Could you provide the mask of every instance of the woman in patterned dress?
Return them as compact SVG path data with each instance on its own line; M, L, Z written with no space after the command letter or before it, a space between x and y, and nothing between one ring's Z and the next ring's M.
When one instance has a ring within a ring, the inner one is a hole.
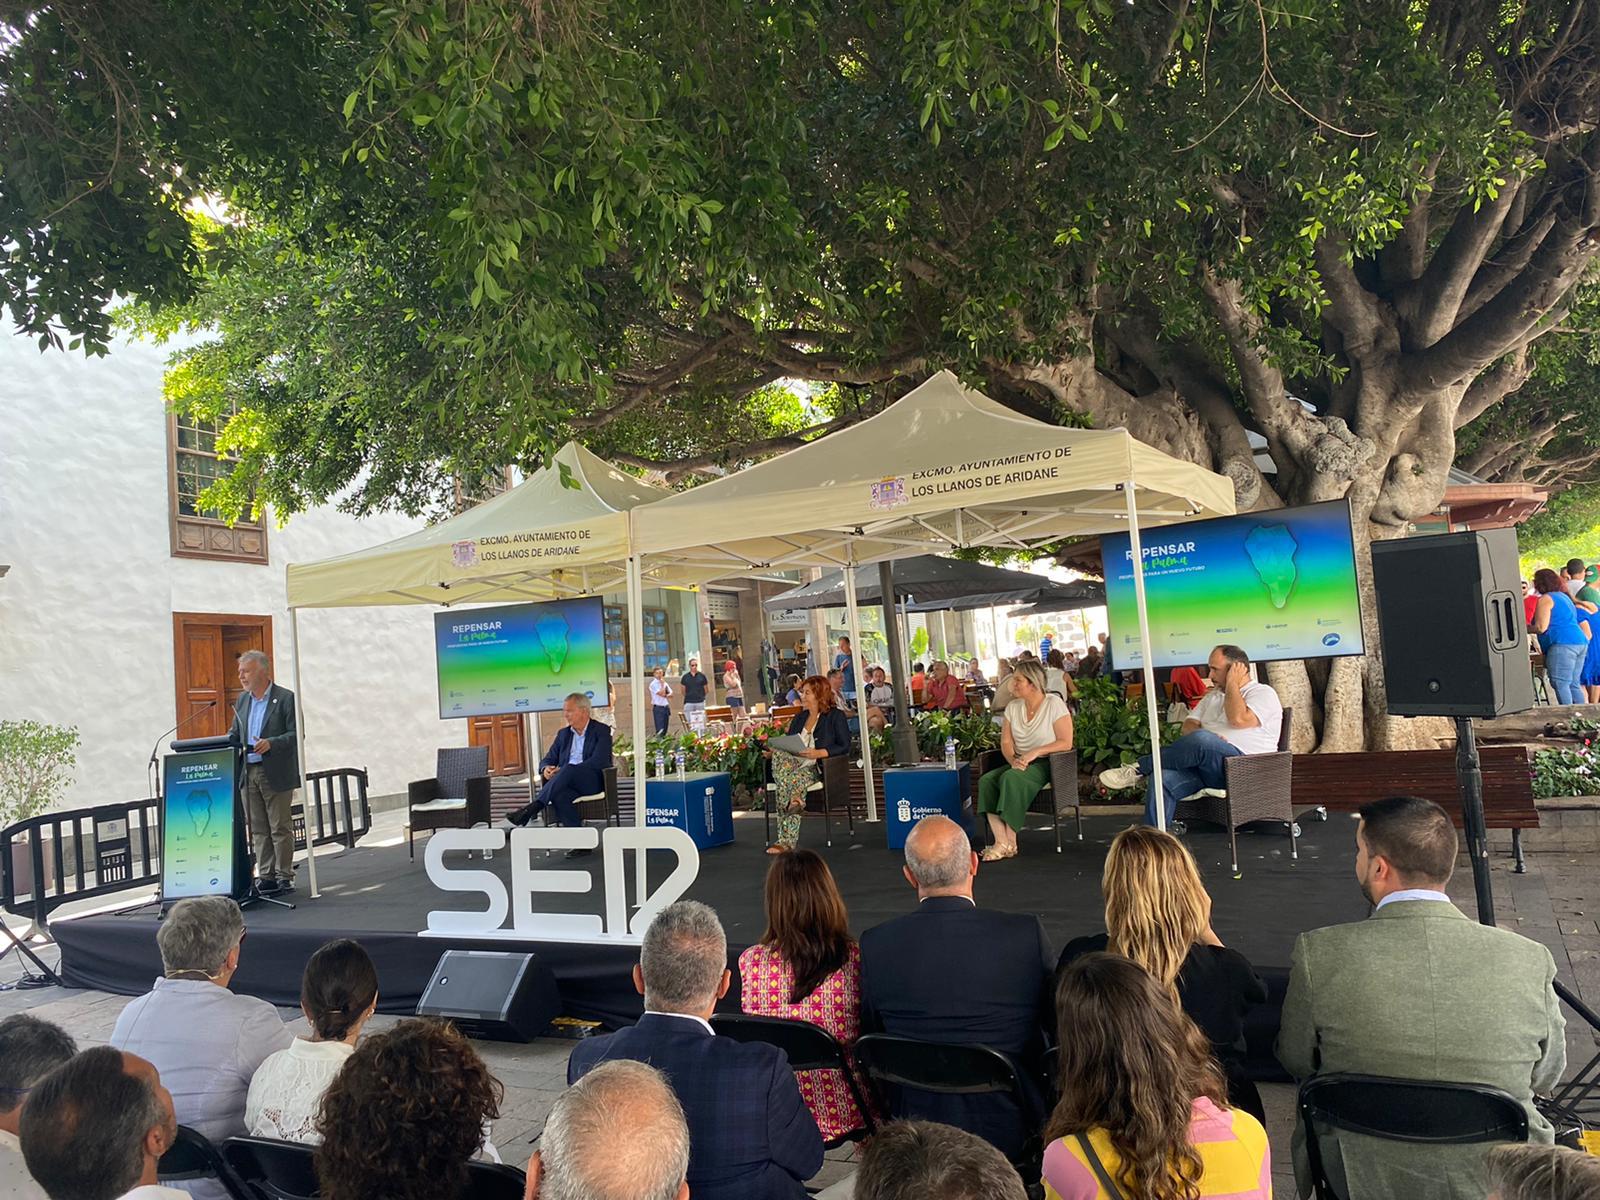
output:
M846 908L827 864L814 851L798 850L778 857L770 866L765 885L767 928L760 941L745 950L739 959L742 1010L747 1014L809 1021L827 1031L849 1051L860 1033L860 960L858 944L849 935ZM827 1143L866 1124L840 1071L806 1071L797 1074L800 1092Z
M848 754L850 746L850 732L845 715L836 705L834 690L826 677L814 674L799 685L803 709L794 716L786 733L801 738L805 748L792 752L780 750L771 751L779 829L777 841L766 849L768 854L779 855L793 850L798 842L807 791L818 780L817 760Z

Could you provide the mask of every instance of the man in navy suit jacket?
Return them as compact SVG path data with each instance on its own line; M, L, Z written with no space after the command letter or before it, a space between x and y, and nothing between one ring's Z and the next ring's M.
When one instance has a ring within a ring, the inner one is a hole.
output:
M504 829L527 824L547 805L551 807L559 825L571 827L581 824L575 804L576 798L604 791L603 771L612 765L612 730L609 725L592 719L591 702L584 693L572 693L564 701L563 714L567 723L556 735L549 750L539 764L543 783L534 802L510 814L500 825ZM590 854L591 850L568 851L567 858Z
M697 901L680 901L664 909L647 929L633 977L647 1010L635 1026L578 1043L569 1058L568 1083L574 1083L602 1062L625 1058L645 1062L665 1073L684 1110L690 1131L689 1189L694 1200L804 1200L803 1182L821 1170L824 1144L783 1052L772 1046L716 1037L708 1020L730 983L725 933L714 911Z
M921 820L906 838L904 876L918 891L919 909L867 930L861 937L862 1030L932 1042L983 1045L1007 1055L1018 1068L1033 1111L1022 1111L1004 1094L941 1095L905 1089L891 1099L895 1115L944 1122L980 1135L1014 1157L1043 1120L1040 1071L1048 1034L1054 1024L1051 953L1038 917L976 908L972 885L979 866L965 830L945 816Z

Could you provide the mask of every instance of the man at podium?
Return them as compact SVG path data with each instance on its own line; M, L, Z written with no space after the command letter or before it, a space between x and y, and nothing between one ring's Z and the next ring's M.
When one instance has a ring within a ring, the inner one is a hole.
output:
M235 706L232 735L245 752L241 785L255 857L259 891L267 895L293 890L294 841L291 814L292 793L300 784L294 693L272 681L270 659L260 650L249 650L238 658L238 673L243 690Z

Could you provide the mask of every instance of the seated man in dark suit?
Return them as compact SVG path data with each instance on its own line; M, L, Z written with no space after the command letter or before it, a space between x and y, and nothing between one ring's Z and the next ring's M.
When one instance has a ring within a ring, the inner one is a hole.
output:
M934 1042L984 1045L1010 1056L1035 1100L1046 1037L1054 1018L1052 988L1053 960L1038 917L976 908L972 885L979 866L966 832L950 818L935 816L921 820L906 838L904 877L918 890L918 910L867 930L861 937L862 1030ZM1009 1155L1016 1155L1042 1119L1042 1110L1026 1114L1006 1095L945 1096L906 1090L892 1100L895 1115L941 1121L983 1136Z
M823 1161L823 1142L783 1052L771 1045L741 1043L714 1035L708 1020L730 983L725 934L714 911L699 902L681 901L664 909L647 929L633 979L647 1010L635 1026L578 1043L569 1059L568 1082L573 1084L601 1062L625 1058L650 1063L667 1077L684 1109L690 1133L689 1188L694 1200L804 1200L804 1181L819 1172Z
M609 725L592 719L590 699L582 693L571 693L564 702L563 713L567 723L556 735L549 750L539 764L543 784L533 802L513 812L499 824L506 831L526 824L537 816L546 805L551 806L559 826L574 827L581 823L575 804L576 798L604 791L603 771L612 766L612 731ZM567 857L572 858L590 854L588 848L568 851Z

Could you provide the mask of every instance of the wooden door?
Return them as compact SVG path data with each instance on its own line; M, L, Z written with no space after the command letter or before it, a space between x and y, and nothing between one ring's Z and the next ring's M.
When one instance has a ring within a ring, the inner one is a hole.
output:
M237 657L247 650L258 649L271 656L271 618L266 615L175 613L174 622L176 709L174 720L185 722L175 736L185 738L225 735L233 720L233 708L241 691L237 671Z
M469 746L487 745L490 750L490 775L521 775L528 771L525 730L525 718L519 714L468 717Z

